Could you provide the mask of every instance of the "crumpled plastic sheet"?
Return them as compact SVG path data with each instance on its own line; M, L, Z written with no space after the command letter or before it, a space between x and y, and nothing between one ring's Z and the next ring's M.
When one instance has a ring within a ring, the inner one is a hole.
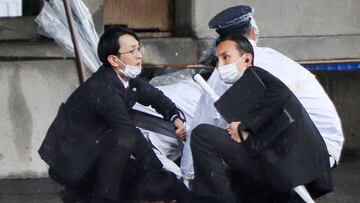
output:
M94 73L99 67L101 63L97 56L97 46L99 38L94 26L91 14L82 0L71 0L70 3L73 15L75 32L77 36L81 59L87 68L88 67ZM52 38L72 56L74 56L74 49L64 7L62 0L50 0L44 1L44 5L39 15L36 17L35 22L38 26L38 33L47 37Z
M184 81L193 81L192 76L198 73L200 73L205 71L209 71L206 69L202 69L196 68L194 69L188 68L186 69L180 69L174 72L169 73L154 77L148 82L154 86L162 86L173 85L179 82Z

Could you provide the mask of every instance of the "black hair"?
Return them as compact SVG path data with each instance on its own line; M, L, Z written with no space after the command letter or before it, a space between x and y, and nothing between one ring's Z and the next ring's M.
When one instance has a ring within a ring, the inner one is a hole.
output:
M251 63L253 66L254 58L254 53L253 48L249 40L245 37L238 33L234 34L231 34L219 37L216 42L216 46L218 46L220 43L228 40L233 41L236 43L236 47L239 52L248 53L252 55L252 63Z
M124 27L113 27L104 32L104 33L100 38L97 49L99 59L104 65L110 67L110 65L107 59L108 55L118 55L118 52L120 48L119 38L122 36L127 34L132 36L138 41L140 41L138 37L135 33L135 32L131 30Z

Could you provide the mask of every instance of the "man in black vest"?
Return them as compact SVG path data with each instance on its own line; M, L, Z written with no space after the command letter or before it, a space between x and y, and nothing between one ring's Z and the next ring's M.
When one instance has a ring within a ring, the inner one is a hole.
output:
M206 124L200 124L192 131L191 142L195 172L194 191L197 196L208 197L213 197L216 201L229 203L237 202L235 195L232 190L230 181L227 175L227 167L233 173L240 175L245 178L235 181L242 181L247 180L270 185L271 189L280 193L291 193L296 186L305 185L313 197L318 197L332 190L332 186L328 154L325 144L317 129L295 95L279 80L261 68L253 66L254 55L252 47L249 41L240 35L227 35L218 39L216 50L217 66L220 78L227 83L245 86L250 91L261 91L246 83L251 75L256 75L261 82L266 88L265 92L257 101L249 100L238 101L235 105L241 105L247 102L254 102L251 108L244 111L241 120L230 122L226 129ZM284 109L290 114L291 122L277 123L275 122L279 116L283 115ZM234 111L241 108L234 106L227 106ZM231 99L239 98L235 93Z
M184 139L186 135L186 129L175 104L160 91L138 77L141 71L141 62L143 51L139 39L133 31L123 28L112 28L104 33L101 37L98 46L98 55L103 65L83 84L73 92L66 102L62 104L55 119L51 125L39 150L40 157L50 166L49 175L58 182L66 186L66 190L62 200L72 202L77 200L66 200L76 196L85 197L91 193L91 202L118 202L120 188L125 176L123 171L129 171L128 164L131 155L135 157L143 173L161 169L162 165L155 155L148 143L129 117L128 112L137 101L145 106L152 105L165 119L174 123L178 139Z

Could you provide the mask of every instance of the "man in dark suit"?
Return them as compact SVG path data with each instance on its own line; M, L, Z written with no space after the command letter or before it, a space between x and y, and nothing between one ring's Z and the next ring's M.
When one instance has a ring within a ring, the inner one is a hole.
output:
M279 80L261 68L253 66L254 54L250 42L245 38L239 35L227 35L218 39L216 48L217 66L220 78L227 83L240 85L249 85L241 82L247 81L251 74L255 74L266 88L265 92L257 101L239 101L238 105L242 105L242 102L255 102L252 108L243 112L242 120L234 121L229 124L226 129L206 124L200 124L192 131L191 142L195 172L194 191L197 196L212 197L217 201L229 203L238 201L231 187L234 181L230 182L226 168L230 168L231 172L245 177L236 181L248 180L270 186L273 191L281 193L291 193L293 188L300 185L305 185L313 197L318 197L332 190L332 186L328 154L324 141L308 115L294 94ZM290 115L292 122L286 122L274 127L274 121L283 113L285 108ZM260 91L252 86L246 86L251 91ZM238 108L229 106L234 110ZM273 129L282 129L278 131Z
M128 171L132 174L136 174L129 166L130 155L134 156L141 170L138 174L161 169L162 165L155 155L148 143L129 117L128 112L137 101L145 106L152 105L165 119L174 123L178 139L184 139L186 135L186 129L175 104L160 91L138 77L141 71L141 62L143 51L139 39L133 31L123 28L112 28L104 33L101 37L98 46L98 55L103 64L88 80L73 92L66 102L62 104L55 119L51 125L39 150L40 157L50 166L49 175L58 182L66 186L63 201L76 202L76 197L84 198L91 194L91 202L116 202L119 198L119 191L126 176L124 171Z

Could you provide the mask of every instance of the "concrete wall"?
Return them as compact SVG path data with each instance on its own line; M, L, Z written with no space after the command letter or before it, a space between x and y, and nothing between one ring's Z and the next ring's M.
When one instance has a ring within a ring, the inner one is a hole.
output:
M360 1L356 0L344 0L340 1L330 0L295 0L291 1L285 0L274 0L270 1L254 0L245 0L241 1L235 0L225 0L221 1L215 0L192 0L192 29L198 38L210 38L216 36L215 32L207 27L207 23L215 14L228 7L241 4L245 4L253 6L256 10L254 16L259 27L261 40L259 45L264 46L270 46L288 55L297 60L306 60L352 58L360 58L360 53L358 50L360 43Z
M221 1L217 0L193 0L194 4L194 22L195 30L198 37L203 38L214 36L213 32L210 33L206 23L217 13L228 7L243 4L250 5L255 8L255 17L261 32L262 37L278 37L301 36L346 35L360 34L360 12L360 2L356 0L344 0L340 1L330 0L295 0L291 1L283 0L274 0L270 1L256 0L225 0Z
M345 133L345 142L344 149L347 150L360 152L360 107L359 103L360 99L360 95L358 94L360 85L360 71L312 71L316 76L333 102L337 109L339 116L341 119L344 135Z
M55 60L53 61L1 61L0 66L0 93L1 97L0 104L0 127L1 131L0 136L0 178L5 177L33 177L44 176L46 173L46 166L44 162L40 160L37 151L41 143L50 124L54 118L60 103L66 99L77 86L77 76L75 66L73 60Z
M18 40L29 39L38 38L39 36L37 33L36 29L36 25L34 21L34 17L23 17L19 18L7 18L1 19L0 17L0 40Z

